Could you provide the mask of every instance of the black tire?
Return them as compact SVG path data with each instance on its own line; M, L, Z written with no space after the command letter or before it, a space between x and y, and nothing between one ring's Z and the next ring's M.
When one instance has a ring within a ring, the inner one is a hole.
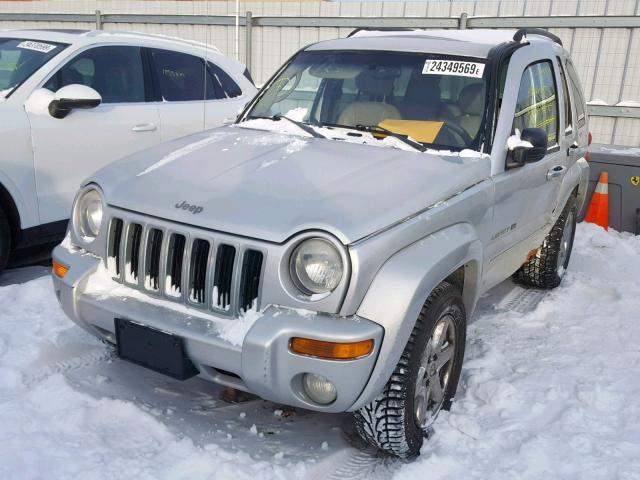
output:
M466 335L466 314L459 289L444 281L430 295L422 309L400 360L384 389L373 402L354 413L356 430L359 435L364 441L388 454L403 458L410 458L418 455L424 439L437 415L441 409L449 409L456 390L463 361ZM434 406L434 414L430 415L428 424L422 425L418 423L416 409L416 386L421 369L424 354L436 328L445 319L454 325L453 335L455 341L451 360L438 373L438 379L447 367L448 371L448 379L442 392L441 404Z
M0 274L4 269L9 259L9 255L11 250L11 231L9 223L6 216L5 217L4 211L0 207Z
M567 202L561 214L539 249L514 275L517 281L530 286L547 289L551 289L559 286L569 263L575 236L577 213L577 205L576 198L572 195Z

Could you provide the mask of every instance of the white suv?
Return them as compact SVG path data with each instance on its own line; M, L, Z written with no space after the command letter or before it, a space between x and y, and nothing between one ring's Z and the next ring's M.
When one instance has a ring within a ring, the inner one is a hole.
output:
M234 117L257 92L244 65L223 56L217 49L197 43L150 35L99 31L59 30L12 30L0 32L0 174L0 272L6 264L10 252L25 246L48 243L63 236L72 202L81 180L112 161L168 140L218 126L227 118Z

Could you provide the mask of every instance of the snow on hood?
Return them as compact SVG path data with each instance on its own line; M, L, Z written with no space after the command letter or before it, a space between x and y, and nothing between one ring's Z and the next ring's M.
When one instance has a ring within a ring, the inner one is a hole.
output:
M317 229L332 233L345 243L350 243L449 197L490 176L490 159L477 153L430 152L424 153L397 148L378 148L349 141L317 139L300 132L293 135L254 129L245 125L224 127L177 140L134 155L104 168L91 178L103 188L108 204L172 221L279 243L302 230ZM292 122L265 120L288 129L286 123L299 130ZM203 207L191 211L181 208L183 204ZM382 141L371 138L370 142L390 142L388 138Z

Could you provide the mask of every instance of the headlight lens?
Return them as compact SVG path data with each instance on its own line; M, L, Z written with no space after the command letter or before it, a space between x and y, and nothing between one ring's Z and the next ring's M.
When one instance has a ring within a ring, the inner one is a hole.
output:
M293 252L291 259L291 274L293 282L300 291L306 295L325 294L334 290L340 283L343 273L343 263L340 253L333 244L323 238L312 238L302 242Z
M103 204L101 194L95 189L88 189L79 197L76 204L74 217L76 232L81 239L87 242L92 242L99 235L102 223L103 211Z

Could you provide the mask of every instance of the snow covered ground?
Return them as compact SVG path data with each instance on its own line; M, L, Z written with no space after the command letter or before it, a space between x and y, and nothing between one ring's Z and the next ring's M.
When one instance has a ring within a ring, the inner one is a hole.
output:
M0 278L0 479L103 479L122 478L151 479L322 479L326 478L473 479L640 479L640 238L580 224L569 272L560 288L550 293L524 289L507 280L483 298L469 328L469 341L461 385L451 412L443 413L435 424L435 435L424 445L421 456L411 464L376 457L370 452L358 452L343 439L342 428L348 428L348 415L322 415L301 411L289 417L281 406L255 399L233 406L220 400L221 388L197 379L179 383L114 358L112 351L74 326L59 309L43 266L9 271Z

